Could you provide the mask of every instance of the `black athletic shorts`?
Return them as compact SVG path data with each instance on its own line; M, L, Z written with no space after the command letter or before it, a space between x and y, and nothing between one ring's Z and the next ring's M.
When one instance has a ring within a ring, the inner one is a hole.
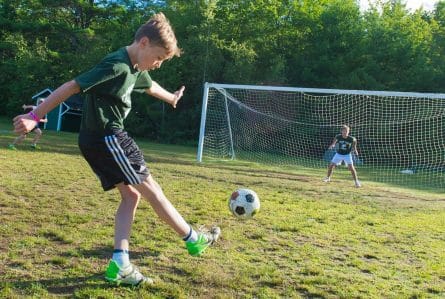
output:
M81 152L88 163L101 182L102 186L105 191L113 189L116 184L123 182L127 185L141 184L150 174L145 162L142 152L132 138L124 131L119 131L107 136L98 135L94 133L84 132L79 132L79 139L78 141Z

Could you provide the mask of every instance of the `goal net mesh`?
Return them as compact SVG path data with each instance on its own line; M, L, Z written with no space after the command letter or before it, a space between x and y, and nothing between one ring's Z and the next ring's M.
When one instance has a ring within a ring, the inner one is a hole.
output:
M432 94L404 93L326 90L306 89L274 88L233 86L217 84L206 84L205 101L198 154L198 160L209 158L245 160L279 165L302 166L325 169L335 152L327 150L335 135L339 134L341 125L346 124L351 128L350 136L357 137L359 156L353 158L360 178L383 182L400 183L419 186L445 187L445 98L443 94ZM345 167L339 166L333 176L350 176Z

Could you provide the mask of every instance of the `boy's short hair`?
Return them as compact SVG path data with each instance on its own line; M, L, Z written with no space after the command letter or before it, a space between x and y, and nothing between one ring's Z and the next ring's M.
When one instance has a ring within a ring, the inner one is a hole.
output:
M173 30L168 20L163 13L159 13L152 16L144 25L140 26L135 35L134 40L138 42L142 37L147 37L152 45L159 46L167 50L168 59L174 56L180 57L181 51L177 45L177 41Z
M340 129L340 131L345 130L350 131L350 127L347 125L342 125Z

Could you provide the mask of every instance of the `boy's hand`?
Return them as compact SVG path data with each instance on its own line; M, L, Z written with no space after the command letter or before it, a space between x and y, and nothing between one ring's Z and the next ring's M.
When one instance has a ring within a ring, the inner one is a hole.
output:
M13 120L14 130L15 133L20 134L28 133L30 131L35 127L37 122L33 120L31 116L27 114L22 114L24 115L20 115L16 116Z
M172 108L176 108L177 102L182 98L184 90L185 90L185 86L182 86L180 89L175 92L174 93L174 98L171 104L174 107Z

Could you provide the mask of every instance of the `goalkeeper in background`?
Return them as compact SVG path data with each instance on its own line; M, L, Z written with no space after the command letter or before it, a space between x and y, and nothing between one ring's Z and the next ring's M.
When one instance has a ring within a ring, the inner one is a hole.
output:
M336 153L332 159L328 167L327 176L322 180L325 182L330 182L332 173L335 167L340 164L344 161L347 165L350 171L355 182L355 187L359 188L362 185L358 179L356 170L354 166L352 157L351 152L358 156L357 145L357 141L355 137L349 136L350 129L347 125L343 125L340 130L341 134L336 135L329 147L329 149L335 149Z

